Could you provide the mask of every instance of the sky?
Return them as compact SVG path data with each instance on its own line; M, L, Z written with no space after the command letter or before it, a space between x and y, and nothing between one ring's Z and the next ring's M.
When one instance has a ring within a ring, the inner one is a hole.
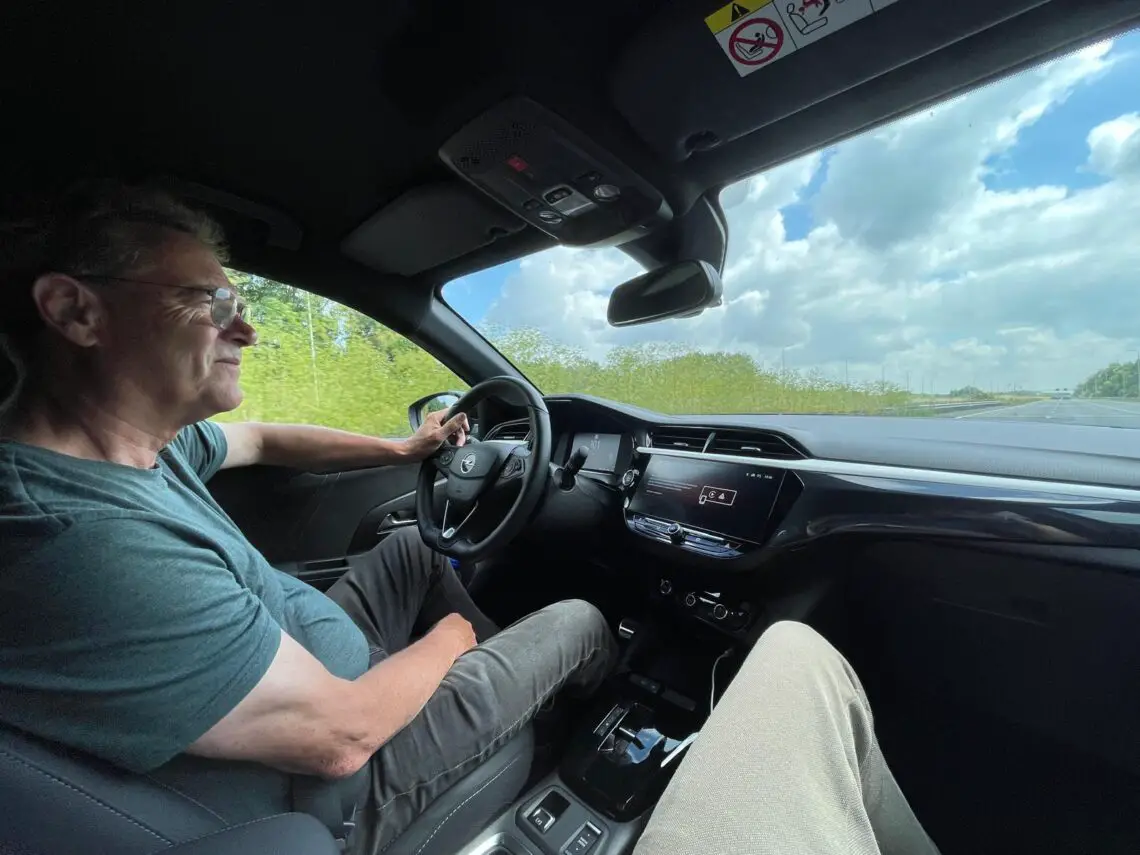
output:
M722 194L730 235L724 278L724 305L695 317L618 330L605 324L606 301L613 287L641 271L620 249L582 250L558 247L455 281L444 288L444 298L472 323L510 328L531 327L600 359L612 347L651 341L678 343L695 349L745 352L767 367L811 370L854 383L887 380L912 390L943 393L970 384L989 391L1071 389L1105 364L1140 359L1140 31L1082 50L728 187Z

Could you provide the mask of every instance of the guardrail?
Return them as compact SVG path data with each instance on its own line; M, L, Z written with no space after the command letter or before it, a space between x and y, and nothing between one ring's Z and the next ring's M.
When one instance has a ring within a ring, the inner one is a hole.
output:
M916 403L886 410L885 413L903 413L917 410L925 412L951 412L967 410L980 410L998 407L1013 406L1008 401L973 401L971 402L932 402Z

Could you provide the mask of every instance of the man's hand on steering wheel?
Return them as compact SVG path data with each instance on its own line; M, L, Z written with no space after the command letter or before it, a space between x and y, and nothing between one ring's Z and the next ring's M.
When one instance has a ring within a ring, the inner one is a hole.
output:
M449 438L457 446L463 446L466 442L469 425L467 414L461 412L444 422L447 411L439 410L427 415L418 430L406 440L406 448L408 456L411 460L423 460L434 454Z

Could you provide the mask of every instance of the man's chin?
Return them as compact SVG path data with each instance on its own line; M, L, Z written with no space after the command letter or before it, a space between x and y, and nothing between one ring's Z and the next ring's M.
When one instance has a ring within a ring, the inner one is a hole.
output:
M210 411L204 418L235 410L240 406L244 399L243 391L235 384L230 388L217 390L205 400L206 408Z

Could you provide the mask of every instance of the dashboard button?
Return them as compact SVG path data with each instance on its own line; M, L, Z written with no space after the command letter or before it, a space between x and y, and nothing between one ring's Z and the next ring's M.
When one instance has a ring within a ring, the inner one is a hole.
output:
M690 592L685 595L684 600L684 605L689 608L695 607L697 601L696 595L692 592Z
M728 615L728 608L722 603L717 603L712 610L713 618L719 621L723 621Z
M669 596L673 590L673 586L670 580L666 579L661 579L659 586L659 590L662 595Z

